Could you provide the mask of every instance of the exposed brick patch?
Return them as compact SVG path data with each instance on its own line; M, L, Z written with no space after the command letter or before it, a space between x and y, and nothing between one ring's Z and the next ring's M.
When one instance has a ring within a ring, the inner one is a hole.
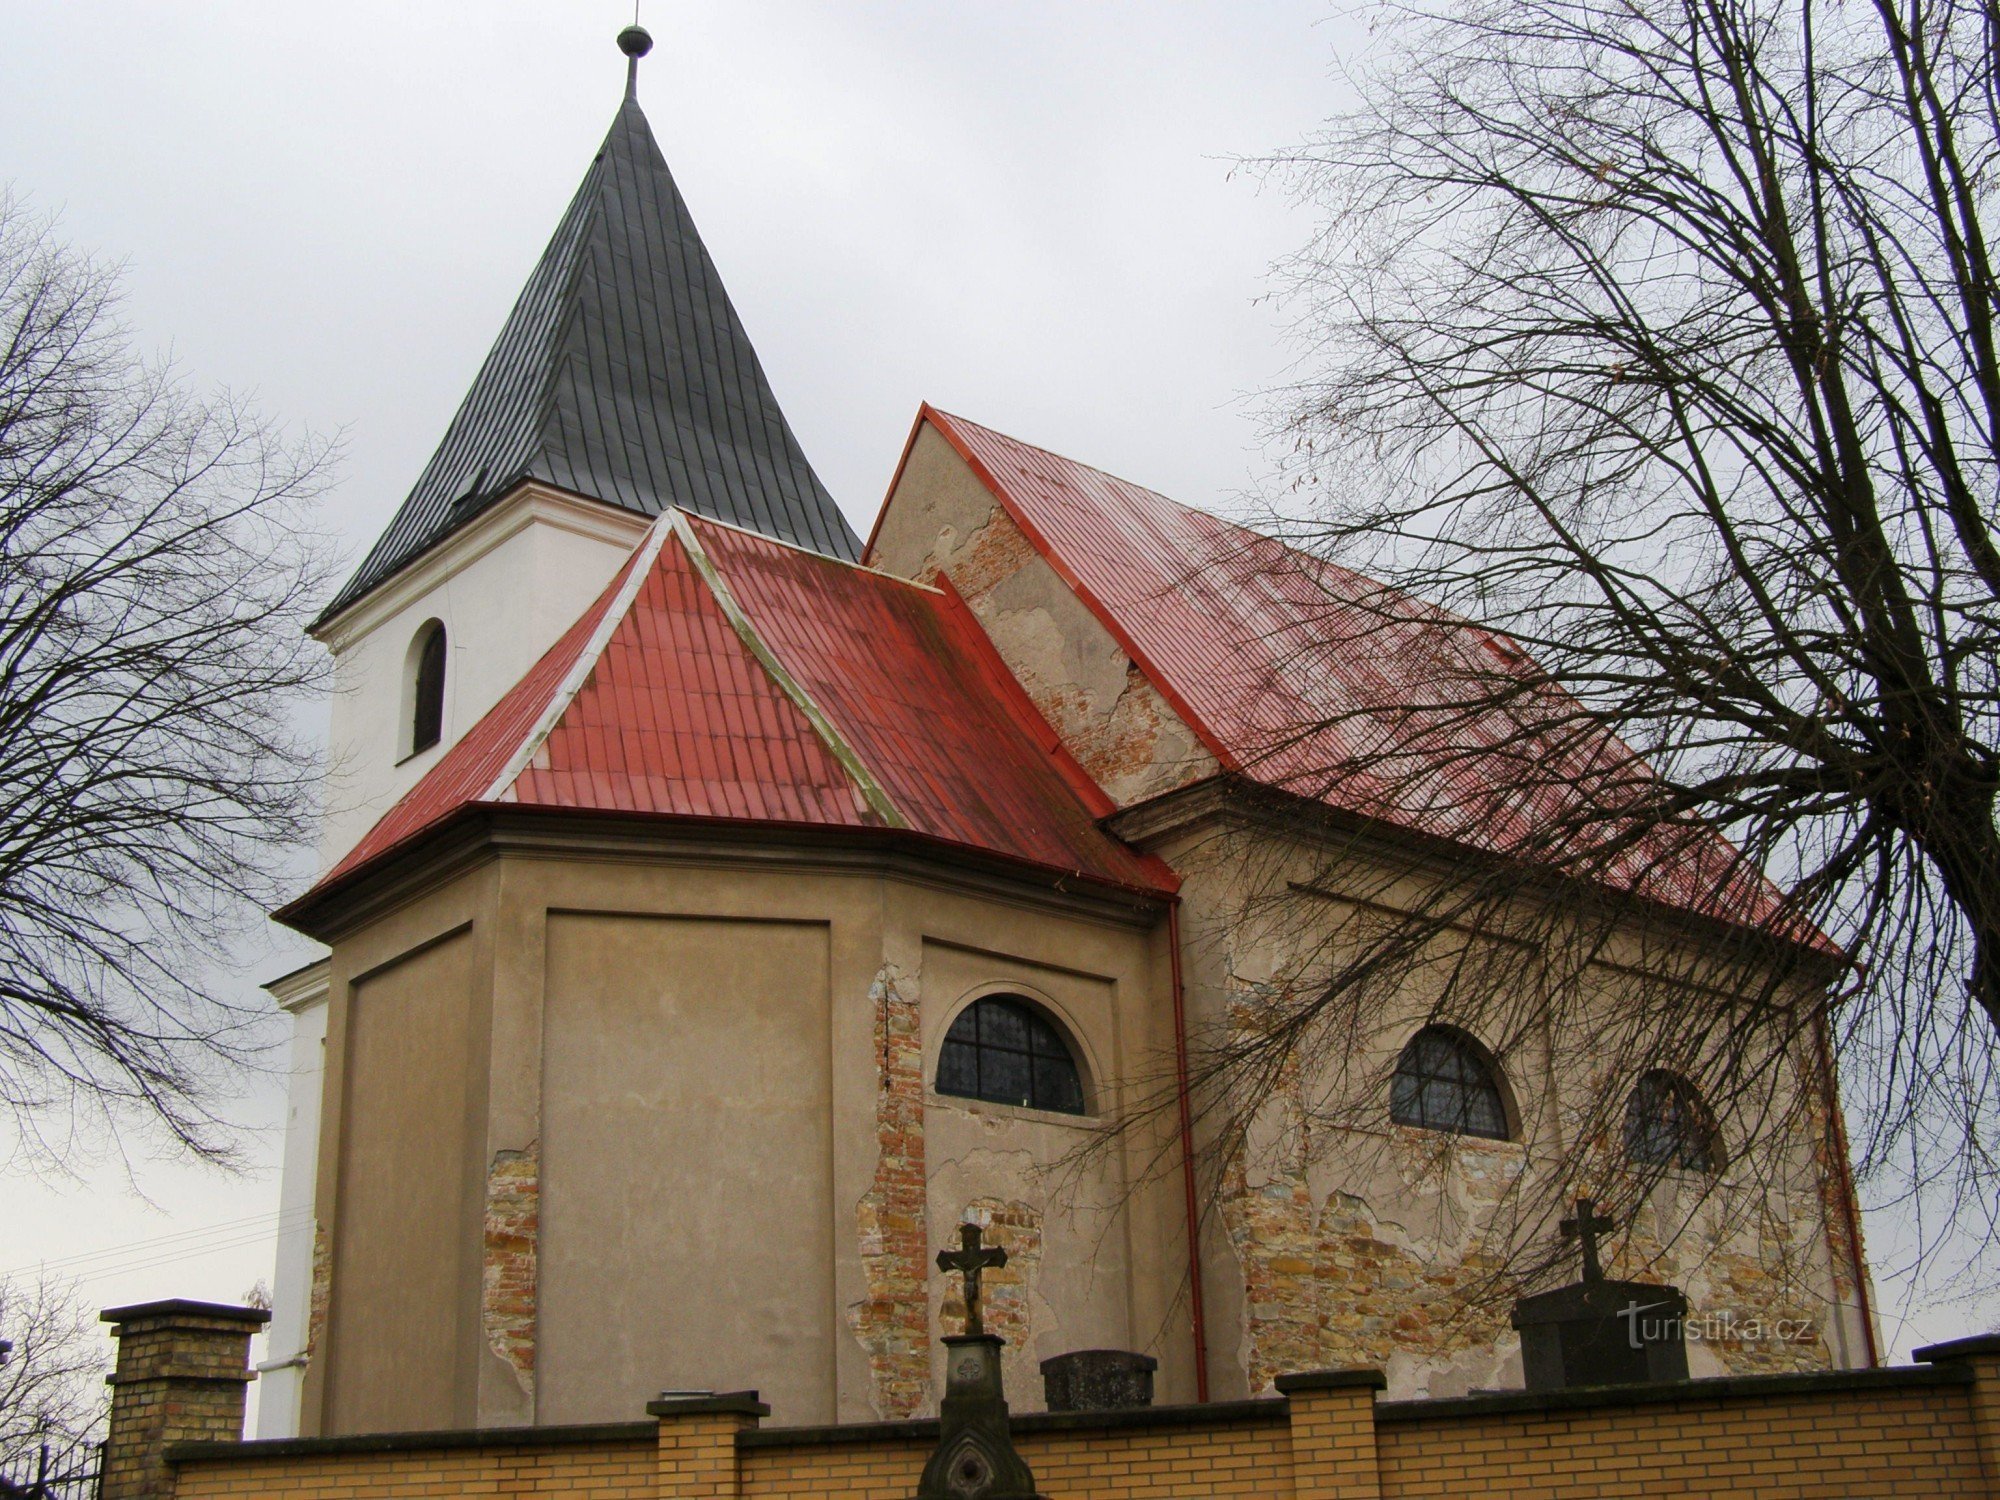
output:
M531 1142L525 1150L496 1152L487 1176L482 1273L482 1328L490 1348L511 1368L526 1395L534 1395L539 1201L539 1142Z
M868 1296L847 1311L851 1329L868 1353L875 1411L884 1419L908 1418L926 1407L930 1395L929 1371L927 1189L923 1126L924 1088L919 1006L913 988L886 964L870 988L878 1079L876 1171L870 1187L857 1206L857 1227Z
M1251 1392L1266 1394L1277 1374L1353 1364L1386 1367L1397 1354L1438 1362L1493 1345L1509 1332L1505 1309L1467 1301L1466 1290L1500 1269L1497 1261L1478 1251L1458 1257L1420 1257L1390 1238L1363 1199L1339 1191L1315 1203L1302 1169L1251 1187L1239 1168L1223 1201L1224 1220L1245 1279L1245 1358Z
M306 1356L309 1363L322 1347L329 1313L332 1264L332 1250L330 1238L324 1225L316 1220L314 1225L307 1330Z
M1478 1231L1502 1215L1526 1165L1520 1146L1460 1139L1440 1156L1432 1144L1398 1128L1382 1156L1403 1183L1405 1200L1437 1187L1440 1173L1469 1248L1389 1228L1398 1206L1339 1190L1317 1199L1309 1186L1304 1147L1253 1181L1239 1163L1225 1185L1222 1215L1244 1279L1243 1353L1252 1393L1265 1393L1276 1374L1348 1364L1439 1371L1513 1341L1507 1297L1495 1288L1505 1277L1504 1255L1481 1247ZM1687 1292L1695 1337L1730 1375L1776 1374L1827 1369L1834 1356L1823 1330L1831 1310L1809 1290L1818 1277L1817 1236L1822 1232L1817 1195L1788 1194L1781 1185L1758 1185L1755 1212L1724 1223L1720 1212L1667 1242L1680 1217L1669 1200L1621 1225L1605 1264L1609 1276L1672 1283ZM1429 1395L1458 1395L1447 1376L1442 1390L1433 1378ZM1772 1336L1783 1319L1788 1336Z
M1758 1375L1806 1372L1828 1368L1834 1359L1827 1321L1835 1311L1809 1289L1824 1269L1818 1262L1824 1224L1811 1211L1822 1207L1817 1194L1791 1194L1779 1183L1735 1188L1735 1192L1757 1194L1756 1214L1742 1223L1699 1225L1667 1244L1662 1236L1679 1215L1673 1211L1639 1214L1610 1260L1606 1273L1674 1283L1688 1292L1692 1335L1732 1375Z

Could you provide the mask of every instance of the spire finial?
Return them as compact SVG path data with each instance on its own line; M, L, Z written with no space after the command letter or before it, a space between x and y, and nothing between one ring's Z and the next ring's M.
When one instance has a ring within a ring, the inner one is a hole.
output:
M634 20L634 24L621 31L617 38L618 48L628 57L628 75L626 95L627 100L636 100L638 65L640 60L650 52L653 44L650 34Z

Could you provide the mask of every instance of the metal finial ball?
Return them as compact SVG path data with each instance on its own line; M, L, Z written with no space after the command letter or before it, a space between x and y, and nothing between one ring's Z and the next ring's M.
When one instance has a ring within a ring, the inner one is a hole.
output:
M641 58L649 53L653 45L653 41L650 35L642 26L634 25L626 28L618 34L617 43L619 48L627 57L635 59Z

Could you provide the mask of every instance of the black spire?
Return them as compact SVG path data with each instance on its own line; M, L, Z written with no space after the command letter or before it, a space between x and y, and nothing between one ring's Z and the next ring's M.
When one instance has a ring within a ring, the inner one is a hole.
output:
M536 479L649 516L675 505L841 558L858 557L857 539L810 466L779 406L634 95L637 62L651 40L635 26L618 38L629 59L628 92L608 135L430 462L389 527L321 619L347 607L525 479Z

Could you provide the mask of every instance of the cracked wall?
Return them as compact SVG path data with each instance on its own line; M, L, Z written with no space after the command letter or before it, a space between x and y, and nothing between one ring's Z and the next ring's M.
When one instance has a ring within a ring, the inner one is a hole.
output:
M1497 1053L1515 1114L1513 1140L1487 1141L1391 1124L1385 1081L1402 1046L1430 1017L1430 978L1373 995L1339 1049L1304 1080L1292 1069L1228 1163L1217 1196L1221 1230L1210 1342L1236 1355L1245 1394L1263 1394L1283 1371L1364 1363L1385 1369L1392 1397L1445 1397L1521 1384L1518 1340L1507 1319L1515 1295L1575 1278L1574 1252L1556 1250L1554 1203L1617 1196L1598 1179L1623 1141L1583 1137L1588 1100L1618 1095L1620 1086L1583 1054L1563 1052L1543 1012L1510 1040L1479 1038ZM1606 1254L1606 1275L1679 1285L1691 1303L1690 1369L1695 1376L1803 1371L1863 1362L1848 1241L1840 1226L1837 1167L1824 1148L1827 1120L1808 1070L1789 1059L1783 1085L1801 1105L1781 1135L1766 1121L1751 1163L1726 1159L1720 1178L1670 1171L1635 1212L1623 1212ZM1326 911L1363 909L1327 893L1343 878L1385 900L1390 891L1364 872L1279 856L1283 838L1261 832L1258 852L1210 828L1202 855L1175 859L1188 881L1190 999L1202 1023L1245 1037L1272 997L1310 992L1333 944L1358 940L1346 932ZM1584 972L1608 1004L1628 980L1617 966L1593 960ZM1557 1268L1528 1283L1522 1277L1550 1254ZM1282 892L1260 905L1246 887Z

